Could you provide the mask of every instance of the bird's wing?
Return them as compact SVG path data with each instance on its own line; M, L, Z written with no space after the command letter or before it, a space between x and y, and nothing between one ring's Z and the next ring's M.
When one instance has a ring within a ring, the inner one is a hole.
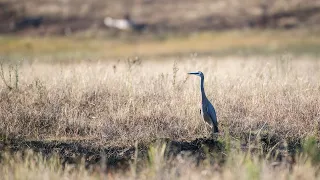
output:
M214 120L211 114L209 114L210 117L212 121L212 125L213 131L214 133L218 133L219 132L218 127L217 121L214 121Z
M215 111L212 105L210 106L212 107L207 106L206 110L208 115L209 115L210 118L212 122L214 132L218 132L219 131L218 128L218 124Z

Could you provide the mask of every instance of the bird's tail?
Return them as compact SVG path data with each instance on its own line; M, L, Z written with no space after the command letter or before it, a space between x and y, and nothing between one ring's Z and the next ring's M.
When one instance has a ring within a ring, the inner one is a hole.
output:
M218 126L214 124L212 128L213 133L218 133L219 132L218 127Z

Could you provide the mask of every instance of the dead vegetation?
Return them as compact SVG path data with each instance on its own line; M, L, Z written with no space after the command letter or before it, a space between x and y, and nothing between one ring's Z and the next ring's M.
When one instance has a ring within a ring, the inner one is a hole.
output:
M99 179L104 178L129 179L175 179L179 178L206 179L272 179L276 178L311 179L318 179L319 149L317 145L319 138L320 99L319 64L317 57L287 55L282 56L258 57L226 57L222 58L190 56L176 60L171 59L150 61L137 58L118 61L88 61L66 64L51 62L5 62L1 64L0 105L0 171L4 179L45 179ZM217 139L208 138L211 132L200 118L198 105L200 98L198 78L189 77L185 72L201 70L205 73L205 85L206 93L216 108L221 134Z
M190 140L200 137L209 136L210 132L199 117L199 84L197 79L186 76L186 72L194 70L202 70L205 74L205 86L207 95L212 101L217 110L217 114L222 132L228 132L235 137L240 137L252 131L258 131L267 136L274 136L280 139L299 139L309 136L318 136L318 125L320 113L319 100L319 62L303 57L296 59L289 56L267 58L236 59L231 58L208 60L204 58L196 58L192 60L182 60L175 63L171 61L159 62L139 61L113 62L86 62L68 65L35 63L31 64L25 63L20 65L18 78L19 84L18 88L12 89L1 82L0 115L1 119L0 132L4 137L43 140L80 140L94 143L98 145L119 146L131 146L137 141L146 143L158 138L169 138L175 140L183 139ZM3 74L3 78L8 78L8 74Z

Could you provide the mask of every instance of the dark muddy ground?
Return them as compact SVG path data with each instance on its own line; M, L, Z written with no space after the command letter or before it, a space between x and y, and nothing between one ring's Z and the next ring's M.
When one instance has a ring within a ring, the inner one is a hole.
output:
M101 165L102 156L106 158L107 167L112 168L127 168L131 160L134 158L136 147L91 147L88 143L74 142L69 142L49 141L51 142L34 141L10 140L5 142L0 142L1 151L18 152L23 152L27 150L31 150L37 153L41 153L45 156L49 156L53 154L58 154L61 159L62 165L68 164L79 163L82 157L85 159L86 168L92 165ZM148 158L148 150L151 145L157 145L164 143L167 143L166 155L171 157L186 152L190 153L189 155L195 157L199 162L205 158L204 146L208 148L209 152L215 151L218 152L222 152L224 148L224 145L212 139L197 139L191 142L185 141L171 141L167 139L159 139L150 144L150 145L138 144L138 159L145 160Z
M66 164L79 164L83 158L84 159L86 168L90 168L101 165L101 162L106 162L108 169L115 170L119 168L123 170L127 169L135 156L136 147L92 147L89 143L75 142L68 142L52 141L48 142L38 141L9 140L0 142L0 156L3 151L14 153L17 152L26 152L27 150L31 150L37 153L40 153L46 157L49 157L54 154L59 155L63 167ZM214 163L223 164L225 157L228 152L228 148L233 148L232 146L215 139L207 138L201 138L191 141L173 141L169 139L159 139L147 145L145 144L137 144L138 152L138 162L148 162L148 151L151 146L157 147L157 145L166 144L165 158L173 158L180 155L194 159L198 166L204 159L209 159L212 164ZM265 138L261 138L257 144L253 143L250 146L245 142L241 144L241 149L247 152L249 148L252 153L261 152L261 147L267 155L271 148L277 146L270 152L274 159L280 162L283 161L287 161L290 157L290 163L294 163L294 155L301 147L300 143L294 142L290 142L284 147L283 143L277 143L276 141Z

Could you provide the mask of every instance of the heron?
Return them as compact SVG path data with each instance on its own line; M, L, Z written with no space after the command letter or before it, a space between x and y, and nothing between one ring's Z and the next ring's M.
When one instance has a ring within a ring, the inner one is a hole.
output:
M200 71L196 72L190 72L187 74L199 76L201 79L200 83L201 97L201 104L200 113L203 119L211 128L213 133L217 133L219 132L218 127L218 123L216 115L216 112L213 106L209 100L207 98L204 89L204 74Z

